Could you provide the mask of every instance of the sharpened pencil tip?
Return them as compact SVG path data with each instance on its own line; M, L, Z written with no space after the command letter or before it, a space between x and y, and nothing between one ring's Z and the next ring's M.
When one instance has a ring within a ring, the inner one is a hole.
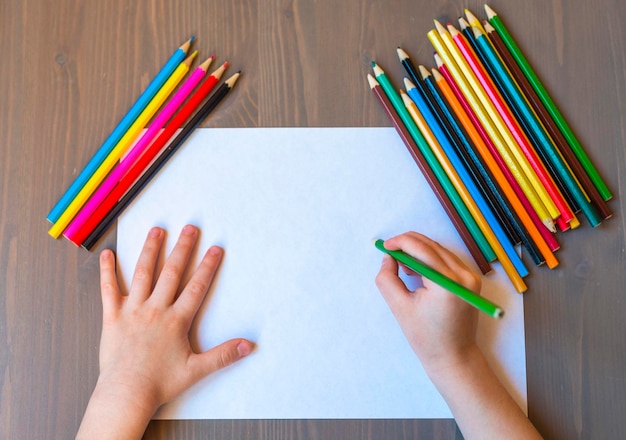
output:
M466 16L469 23L479 22L477 18L469 9L465 9L464 11Z
M447 31L445 27L437 20L435 19L434 21L436 28L439 33L439 34L443 34L447 33Z
M379 85L378 81L370 74L368 74L367 77L370 88L373 89Z
M485 3L484 7L489 20L498 14L490 7L486 4Z
M401 48L399 46L397 49L397 54L401 62L409 58L408 54Z
M557 231L557 230L554 223L551 219L546 219L548 220L544 220L543 223L552 233L556 233Z
M187 53L192 43L195 39L195 38L193 35L192 37L180 46L179 49L185 51L183 52Z

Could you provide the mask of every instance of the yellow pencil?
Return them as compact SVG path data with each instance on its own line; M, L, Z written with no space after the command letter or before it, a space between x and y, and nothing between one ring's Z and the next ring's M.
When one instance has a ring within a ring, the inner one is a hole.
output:
M161 88L109 154L65 210L53 225L48 232L53 238L58 238L108 174L152 118L173 91L189 70L192 62L198 52L196 50L178 66Z
M547 210L518 164L501 135L465 77L457 65L440 36L436 30L431 30L427 35L437 53L435 57L438 69L444 63L455 80L458 86L462 91L470 105L499 152L502 158L505 162L544 225L553 232L557 232L552 217Z
M498 260L514 286L519 293L526 291L527 287L510 259L469 192L464 183L456 171L433 133L414 102L411 99L404 91L400 90L400 93L406 108L435 155L454 186L482 232L495 253Z
M467 20L468 23L469 21L469 25L477 27L481 29L486 35L486 33L480 21L470 10L466 8L464 10Z
M530 164L504 121L473 72L457 46L448 30L435 19L437 31L452 57L474 91L492 120L512 154L513 154L522 170L526 175L530 184L532 185L547 211L552 219L558 218L560 213L547 191Z

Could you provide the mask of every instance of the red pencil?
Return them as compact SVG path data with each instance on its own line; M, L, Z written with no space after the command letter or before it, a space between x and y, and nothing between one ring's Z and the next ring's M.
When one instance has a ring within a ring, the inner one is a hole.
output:
M185 122L219 81L228 64L224 63L207 78L170 121L161 133L127 173L123 177L75 235L72 240L79 247L91 233L149 165L175 133L179 129L183 126Z
M560 246L554 237L541 220L527 198L519 184L508 167L491 139L487 133L462 92L451 75L448 69L436 53L435 59L438 70L447 81L450 87L466 112L469 117L503 173L521 202L545 241L552 252L558 250Z
M521 150L557 208L560 214L566 222L570 222L574 217L572 210L557 187L553 179L549 174L540 158L508 106L505 102L480 61L467 41L464 35L457 30L452 25L448 25L448 29L455 43L472 70L478 80L497 110L519 146Z

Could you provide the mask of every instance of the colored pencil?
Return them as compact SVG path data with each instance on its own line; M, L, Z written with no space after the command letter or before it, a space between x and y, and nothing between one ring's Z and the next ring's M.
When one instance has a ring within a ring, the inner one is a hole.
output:
M521 242L520 229L516 218L511 211L507 202L498 189L491 175L481 159L476 152L475 148L465 130L460 123L437 88L431 74L424 66L419 66L421 78L425 86L426 97L433 102L432 106L438 114L438 119L444 123L454 140L452 144L477 183L489 205L493 210L513 244L517 245Z
M53 238L58 238L85 203L135 140L146 125L177 86L189 70L192 61L196 54L196 51L178 66L159 91L141 113L128 130L79 192L74 199L48 232Z
M589 202L577 181L571 172L569 167L543 128L525 97L521 93L514 81L508 74L508 70L499 57L486 36L479 28L473 27L474 34L477 45L493 69L495 76L499 77L499 82L521 116L538 140L538 146L544 154L554 170L558 175L592 227L597 226L601 221L595 209Z
M517 110L514 104L506 93L504 93L498 77L493 73L493 68L485 57L480 49L477 45L471 26L465 19L461 17L459 23L462 33L476 55L502 95L502 97L507 103L510 109L517 119L532 144L536 146L538 142L532 132L528 128L522 117ZM540 157L566 202L574 214L580 211L577 204L566 188L559 175L555 171L551 163L541 149L539 148L535 150ZM556 222L561 230L569 229L570 225L563 221L560 216ZM575 217L570 220L571 223Z
M86 249L91 250L112 223L143 189L182 145L193 132L225 97L234 86L240 75L239 71L229 78L212 94L167 147L115 205L114 207L89 235L82 245ZM195 104L201 97L194 99L200 90L190 98L188 108L192 111ZM175 130L180 126L179 122L185 119L181 115L180 120L173 120L168 126L172 126ZM211 75L201 87L211 80Z
M610 199L612 195L610 191L602 179L573 132L567 123L545 88L539 79L498 15L489 6L485 5L485 9L490 23L495 29L506 45L518 65L525 75L565 138L576 156L586 171L605 201Z
M504 315L504 311L501 307L473 292L462 285L432 268L424 263L400 250L389 250L384 247L384 241L379 239L374 241L376 248L385 253L415 272L449 291L480 311L494 318L499 319Z
M401 96L411 116L427 141L436 157L465 204L477 223L500 263L518 292L523 292L527 289L522 278L529 274L511 243L506 243L506 239L501 228L484 202L474 189L472 181L468 179L465 171L458 160L453 164L450 159L450 149L444 150L439 141L446 139L445 137L438 138L431 129L441 132L431 115L428 123L414 101L405 93L401 91ZM514 263L511 257L511 250L519 262L519 267ZM407 89L415 91L414 85L409 84ZM426 110L426 105L420 105L420 108ZM469 185L474 191L467 190ZM494 234L494 230L498 231L498 235ZM414 92L412 96L418 96ZM480 204L480 209L476 201Z
M538 179L530 182L537 182L536 191L549 211L552 205L556 210L551 214L555 220L560 214L567 223L575 216L567 204L545 167L544 163L540 160L533 147L500 94L462 34L452 25L448 25L448 32L464 60L470 68L482 89L504 123L507 130L511 134L516 145L519 149L513 149L514 152L520 151Z
M473 88L465 77L464 73L458 68L454 59L448 50L437 30L431 30L427 35L437 53L441 58L441 62L445 64L459 87L470 104L473 111L479 119L480 123L491 138L500 155L526 195L533 208L541 220L550 231L556 232L552 218L537 195L534 188L529 182L526 175L519 166L516 159L509 149L507 144L502 137L491 118L476 95ZM442 66L438 64L438 69Z
M454 187L448 176L442 168L413 119L407 110L399 95L380 66L373 62L373 68L376 79L385 93L416 143L426 161L426 165L432 170L435 176L439 181L451 200L453 205L463 220L481 250L487 261L495 261L496 255L476 223L476 221L467 208Z
M158 114L148 128L128 153L104 180L91 197L85 204L64 232L64 236L74 242L73 238L88 219L148 147L168 121L180 107L202 79L214 57L212 56L197 67Z
M82 188L126 132L159 90L186 56L194 37L192 37L177 49L151 82L104 142L53 208L47 216L48 221L55 223L63 213Z
M612 212L576 156L539 97L530 83L514 59L501 37L489 23L485 23L485 28L488 37L494 47L507 67L509 72L533 109L535 113L542 123L544 128L548 133L571 168L574 174L587 194L598 210L603 219L607 219L612 216Z
M454 109L436 83L433 75L420 65L421 72L426 84L432 95L439 103L440 107L445 109L448 118L454 125L458 125L458 131L462 130L462 136L466 138L462 152L471 157L471 160L479 170L480 174L485 176L489 190L509 221L506 223L515 231L515 236L519 238L514 244L522 243L528 252L535 264L539 265L545 262L539 253L531 238L525 228L520 225L520 220L518 216L511 207L507 195L512 195L516 200L517 198L504 178L509 192L504 191L499 185L496 178L493 174L493 170L486 164L482 156L478 152L478 148L469 134L467 130L472 129L476 134L475 138L482 143L482 141L479 136L468 117L464 115L467 124L463 124L460 119L460 114ZM494 169L497 173L501 174L494 161ZM457 100L457 105L462 112L460 105ZM493 161L493 158L488 158Z
M484 54L482 49L477 44L473 29L467 22L461 19L459 21L463 33L470 44L502 94L503 98L508 102L510 108L517 118L527 135L534 145L541 145L541 141L535 133L532 127L525 121L524 117L517 108L514 100L503 91L506 89L494 68L489 62ZM542 148L537 148L537 153L541 156L543 161L570 207L575 214L579 213L580 209L573 197L569 193L559 175L555 170ZM491 41L487 38L489 44L505 69L506 73L509 78L514 78L505 62ZM573 174L569 164L567 164L568 169L579 186L584 190L578 181L578 178ZM516 88L523 94L516 81L517 80L513 80ZM486 21L486 25L493 29ZM536 113L535 118L539 119ZM547 133L545 129L542 130ZM497 34L494 29L494 33ZM564 226L570 226L569 224Z
M532 207L521 189L502 160L498 161L499 155L493 156L490 150L496 150L494 145L490 149L486 143L491 141L475 118L466 102L461 102L457 95L460 91L456 92L446 79L437 69L432 69L433 77L438 88L446 99L471 138L475 146L497 182L501 190L505 195L524 227L521 234L525 248L538 266L544 262L551 268L556 267L558 263L539 228L546 229L540 221ZM526 243L526 232L532 238ZM537 255L537 250L542 256Z
M475 127L488 150L485 155L489 154L493 157L502 173L510 184L539 231L541 235L548 245L552 252L557 251L560 247L552 233L547 227L544 221L540 218L530 202L526 194L511 170L483 126L466 97L463 93L446 66L442 61L437 53L435 55L435 60L438 70L445 79Z
M464 220L454 206L450 197L446 192L441 183L431 169L412 135L376 79L371 75L367 76L370 88L411 155L429 185L438 199L480 270L483 274L487 274L492 270L488 261L479 247L474 237L470 232Z
M400 91L403 102L431 149L478 225L499 260L507 256L520 277L528 276L528 271L519 257L513 245L506 235L504 230L483 196L475 182L444 132L434 113L423 96L409 79L405 77L404 82L407 93Z
M480 21L470 10L466 8L464 11L465 15L467 19L468 25L472 26L476 26L482 28L482 25Z
M563 182L559 174L555 171L554 167L542 148L542 142L533 131L533 128L525 121L524 117L517 108L517 105L505 91L506 87L502 84L500 79L497 73L476 42L476 38L474 35L473 27L461 17L458 22L461 27L461 31L489 74L491 78L498 88L504 99L522 127L528 137L537 148L537 153L541 158L548 171L551 175L573 213L576 214L580 212L578 205ZM500 61L504 65L507 72L507 76L512 77L500 55L489 39L486 39ZM559 222L559 227L564 226L566 229L570 227L570 223ZM574 175L574 180L578 180ZM514 87L518 88L517 83Z
M439 100L421 73L422 65L419 74L407 53L402 48L397 48L397 54L410 79L419 92L424 98L453 146L463 161L482 195L495 214L511 242L515 244L519 243L520 238L513 224L514 220L509 214L506 204L495 187L491 178L486 172L483 165L473 153L473 149L467 140L465 134L456 121L443 101Z
M561 214L555 222L561 231L569 230L571 222L578 223L574 213L580 209L565 180L572 177L568 167L564 174L559 171L554 162L542 147L532 132L528 128L522 116L501 83L501 78L494 71L494 67L478 45L471 29L479 29L474 27L465 29L462 35L457 35L454 39L489 96L493 101L510 131L542 183ZM451 33L459 33L451 25L449 28ZM460 19L461 26L470 26L462 19ZM488 46L492 49L491 44L487 42Z
M218 82L226 68L227 62L217 69L203 82L189 99L180 109L159 135L139 159L129 170L98 207L83 226L71 239L74 244L81 245L93 231L103 220L144 171L151 163L179 128L183 126Z

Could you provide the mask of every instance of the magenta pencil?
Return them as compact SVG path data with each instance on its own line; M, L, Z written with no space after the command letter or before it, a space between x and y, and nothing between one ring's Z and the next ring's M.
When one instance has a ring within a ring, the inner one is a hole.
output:
M74 237L102 202L152 142L166 123L175 113L205 75L214 57L213 55L196 68L154 120L143 135L122 161L111 172L79 212L64 232L64 236L73 241Z

